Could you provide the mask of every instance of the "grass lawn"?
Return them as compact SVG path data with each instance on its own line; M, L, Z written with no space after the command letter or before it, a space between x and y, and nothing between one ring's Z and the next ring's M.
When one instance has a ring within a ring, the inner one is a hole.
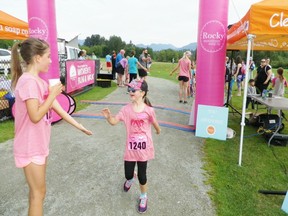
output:
M272 216L281 215L287 215L280 209L285 196L275 195L265 195L258 193L258 190L284 191L288 190L288 147L272 146L268 147L266 142L262 136L257 134L257 128L250 126L245 126L245 132L243 150L242 166L238 167L238 163L240 136L240 122L241 118L239 114L229 113L228 126L236 131L236 137L226 141L222 141L211 139L206 139L203 148L205 155L205 164L204 168L208 174L207 184L212 184L212 189L209 195L216 205L217 215L221 216L248 215L246 216L262 215ZM116 89L115 83L112 83L112 88L101 88L97 87L85 93L75 97L77 104L77 111L84 108L88 105L79 103L79 101L84 99L89 100L99 100ZM175 75L169 77L169 74L177 64L169 63L161 63L153 62L151 69L150 76L172 80L177 82ZM13 138L13 121L0 122L0 142ZM236 97L236 85L234 85L232 101L231 104L241 112L242 97ZM288 126L286 126L283 133L288 133ZM102 58L100 62L104 63ZM285 113L288 118L288 112ZM283 122L287 125L287 121Z

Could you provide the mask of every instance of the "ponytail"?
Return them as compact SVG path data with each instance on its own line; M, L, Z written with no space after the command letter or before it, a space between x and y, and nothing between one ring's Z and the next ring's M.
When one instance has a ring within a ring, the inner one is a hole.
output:
M144 103L149 106L152 107L152 105L149 100L146 96L146 92L144 96L143 95L144 101Z
M277 72L279 76L280 81L283 82L284 78L283 74L284 70L282 67L279 67L277 70Z
M182 60L183 59L189 59L189 57L193 54L189 51L185 51L183 54Z
M143 79L139 81L141 82L141 86L141 88L140 86L141 91L145 92L144 96L143 97L144 103L149 106L152 107L152 105L147 97L148 87L148 86L147 82Z
M18 48L22 47L20 42L18 42L14 44L11 51L11 65L12 83L12 89L15 89L16 85L18 81L18 80L23 73L21 65L20 58L18 51Z

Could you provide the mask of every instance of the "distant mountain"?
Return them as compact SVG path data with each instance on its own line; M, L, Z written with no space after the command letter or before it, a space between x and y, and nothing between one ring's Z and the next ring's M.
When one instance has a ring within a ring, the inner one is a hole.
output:
M82 46L84 44L85 40L86 39L78 39L78 43Z
M179 50L196 50L197 46L197 42L192 42L194 43L191 43L178 49Z
M176 48L174 45L170 44L159 44L153 43L149 45L139 44L135 45L138 47L142 47L144 48L148 47L153 49L153 51L159 51L168 49L177 50L177 46Z
M138 44L135 46L145 48L149 47L150 48L154 50L152 51L158 51L170 49L175 50L196 50L197 44L198 43L194 42L179 48L171 44L165 44L153 43L149 45L142 44ZM81 47L84 44L85 40L86 39L78 39L78 42Z
M196 50L197 44L196 42L192 43L191 43L185 46L179 48L174 46L175 45L169 44L157 44L153 43L149 45L139 44L135 45L138 47L142 47L144 48L148 47L153 49L153 51L159 51L168 49L177 50Z

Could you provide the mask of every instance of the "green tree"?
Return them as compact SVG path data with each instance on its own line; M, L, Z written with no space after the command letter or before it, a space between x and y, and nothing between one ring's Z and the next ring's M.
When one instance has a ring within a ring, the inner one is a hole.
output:
M94 36L94 33L91 37L87 37L84 42L85 47L86 46L89 46L102 45L106 43L106 39L105 38L100 36L99 34L95 34Z
M107 46L104 45L96 45L98 46L94 46L90 48L91 55L93 51L95 55L99 58L100 57L104 57L103 50L105 49L103 48Z
M7 47L12 47L14 43L14 40L0 40L0 48L7 49L9 48Z
M114 49L116 52L117 54L120 50L125 48L126 44L126 43L122 41L121 37L115 36L110 36L109 40L107 42L107 48L109 51L109 53L113 51Z

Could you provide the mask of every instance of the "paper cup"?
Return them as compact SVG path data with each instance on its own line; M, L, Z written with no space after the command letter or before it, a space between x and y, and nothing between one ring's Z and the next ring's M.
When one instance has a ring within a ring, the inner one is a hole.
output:
M60 81L59 79L49 79L48 82L49 80L49 85L52 86L53 86L57 84L61 82Z

